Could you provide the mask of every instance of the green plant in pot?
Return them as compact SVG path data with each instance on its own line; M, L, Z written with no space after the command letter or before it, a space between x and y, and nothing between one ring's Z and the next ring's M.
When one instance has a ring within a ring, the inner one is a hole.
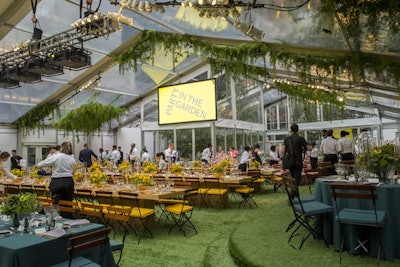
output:
M28 213L37 212L41 211L42 207L42 203L37 199L37 195L32 193L21 193L19 194L12 194L7 197L5 203L1 207L2 214L14 216L14 226L17 227L19 226L18 215L23 213L27 214Z

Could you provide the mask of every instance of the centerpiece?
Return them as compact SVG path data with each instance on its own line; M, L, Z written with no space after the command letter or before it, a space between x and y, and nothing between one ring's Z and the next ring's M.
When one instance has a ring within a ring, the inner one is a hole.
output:
M119 165L118 170L120 173L124 173L124 174L128 172L131 168L131 165L129 161L124 161Z
M143 172L146 173L154 174L157 173L158 169L158 168L157 164L153 163L149 161L145 161L147 162L143 162L142 168L143 166Z
M90 171L93 172L97 170L100 170L101 168L100 164L96 162L93 162L91 166L89 168Z
M364 167L371 172L376 174L382 182L387 182L388 174L390 170L396 171L400 169L400 156L397 150L395 145L391 144L387 144L379 147L375 147L371 148L369 152L362 153L358 156L356 160L357 166L361 166Z
M200 160L196 160L192 162L192 166L194 169L198 169L201 168L202 165Z
M251 169L258 169L260 166L260 162L255 160L251 160L249 163L250 170Z
M99 169L95 170L96 171L91 172L90 176L90 180L94 185L95 183L96 187L101 187L103 183L107 181L108 177L106 174Z
M183 167L178 163L173 163L170 168L171 172L175 173L174 174L178 176L179 175L180 175L183 170Z
M215 177L221 177L225 170L225 166L224 168L223 164L214 164L210 166L210 172L212 172L213 173Z
M27 214L41 211L42 207L42 203L37 199L37 195L32 193L22 193L18 194L13 194L8 196L3 204L0 209L2 214L14 216L14 220L13 223L15 227L18 227L20 223L18 219L18 215L26 215L22 216L24 225L24 232L26 232L26 228L28 223L27 220Z
M139 190L145 190L147 186L151 185L152 183L152 178L150 174L146 173L133 173L133 174L129 176L129 178L131 181L132 185L140 187L139 188Z

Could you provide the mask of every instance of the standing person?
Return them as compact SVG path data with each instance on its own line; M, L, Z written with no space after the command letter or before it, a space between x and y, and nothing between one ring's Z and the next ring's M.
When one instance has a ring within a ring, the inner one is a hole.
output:
M143 163L144 162L151 161L151 157L146 148L143 148L142 151L141 160L142 165Z
M119 150L118 150L116 145L113 145L112 148L113 150L111 154L111 158L112 162L116 165L118 165L121 157Z
M330 174L334 174L336 173L334 170L334 166L338 161L338 144L337 140L332 137L333 133L333 129L329 129L326 133L327 137L326 138L322 140L320 148L321 153L324 155L324 162L331 162L333 168L329 168L328 170Z
M174 144L172 143L171 142L168 146L168 148L164 151L165 159L167 163L170 163L175 161L177 156L177 152L174 148Z
M274 145L272 145L270 149L269 158L269 165L271 166L279 163L279 155L277 151L276 150L276 146Z
M299 128L297 124L293 123L290 128L292 134L286 137L285 137L282 149L283 156L286 152L290 154L293 164L289 170L292 177L296 180L296 184L300 186L301 180L301 174L303 166L303 156L306 150L307 142L303 137L298 135ZM293 198L295 192L291 192Z
M319 151L317 147L315 142L312 142L311 144L312 150L311 148L310 159L310 163L313 170L317 170L318 168L318 155Z
M355 146L353 139L345 137L350 134L349 132L345 131L341 131L340 134L341 138L338 141L338 151L340 152L341 160L354 160Z
M61 153L49 157L42 161L38 163L38 168L49 167L53 167L51 183L49 187L54 204L58 204L59 200L65 200L72 201L74 193L74 186L73 175L75 170L76 162L73 156L72 145L70 142L64 142L61 146ZM67 218L72 218L72 214L68 213L61 213L60 216Z
M120 157L119 164L123 162L124 158L123 153L121 146L118 146L118 150L120 153Z
M92 165L92 157L95 157L93 158L98 159L98 157L89 147L87 143L84 144L84 149L79 152L79 161L85 164L87 168L91 167Z
M254 145L253 148L252 156L253 160L258 161L261 165L262 161L262 158L261 160L262 154L262 153L260 149L260 145L258 143Z
M103 163L104 160L106 160L106 153L103 148L100 148L99 151L99 155L100 163Z
M132 142L131 147L129 154L129 159L132 166L134 166L136 160L137 162L138 158L138 151L134 142L133 144Z
M212 159L212 145L210 144L203 150L202 155L202 159L201 157L202 162L206 164L210 164Z
M250 146L246 145L242 154L240 158L239 165L238 167L240 171L245 172L247 171L247 167L249 162L251 159L251 157L249 151L251 150Z
M226 155L224 151L223 151L221 146L217 146L216 152L215 155L215 160L214 158L215 163L218 163L225 158Z
M12 155L10 160L11 162L11 169L17 169L21 170L20 161L22 158L21 156L17 155L17 151L16 150L12 150Z
M235 146L231 146L229 151L227 153L229 157L233 159L237 159L238 155L239 157L239 152L233 147Z
M7 162L10 157L10 156L9 152L3 151L0 155L0 171L2 171L4 175L8 178L13 179L17 178L17 177L8 171L5 167L5 162Z

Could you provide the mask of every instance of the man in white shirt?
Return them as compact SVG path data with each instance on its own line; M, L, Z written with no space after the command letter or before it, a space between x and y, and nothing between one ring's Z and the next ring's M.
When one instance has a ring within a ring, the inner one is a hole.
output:
M204 162L206 164L210 164L212 160L212 145L210 144L203 150L202 155L202 162Z
M338 161L338 153L339 149L338 148L338 144L337 140L332 137L333 133L333 129L329 129L326 133L327 137L326 138L322 140L320 148L321 153L324 155L324 162L331 162L332 166L332 169L328 169L329 173L331 174L335 174L334 166Z
M115 164L119 164L118 163L121 157L120 152L118 150L116 145L113 145L113 150L111 154L111 159Z

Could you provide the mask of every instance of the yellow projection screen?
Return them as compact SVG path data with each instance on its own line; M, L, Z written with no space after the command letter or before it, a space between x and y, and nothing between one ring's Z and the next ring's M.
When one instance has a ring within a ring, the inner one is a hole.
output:
M158 88L159 121L159 125L190 122L205 121L212 121L217 119L216 92L215 79L201 81L175 85Z

